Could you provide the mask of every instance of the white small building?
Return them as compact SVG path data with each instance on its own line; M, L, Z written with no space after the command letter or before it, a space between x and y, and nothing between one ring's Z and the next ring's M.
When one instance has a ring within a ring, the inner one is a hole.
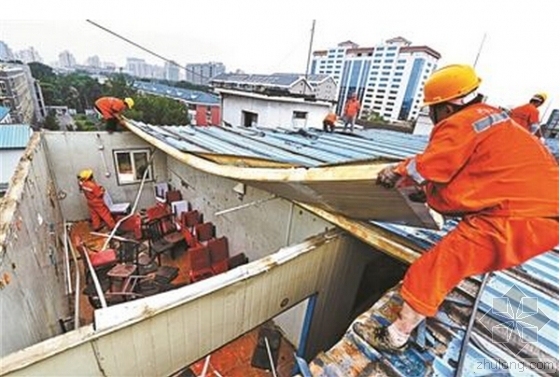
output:
M221 123L235 127L248 127L257 126L267 128L291 128L295 129L316 128L322 128L322 121L332 107L331 103L324 101L318 101L303 97L291 96L273 96L259 93L220 88L215 91L220 94L222 114Z

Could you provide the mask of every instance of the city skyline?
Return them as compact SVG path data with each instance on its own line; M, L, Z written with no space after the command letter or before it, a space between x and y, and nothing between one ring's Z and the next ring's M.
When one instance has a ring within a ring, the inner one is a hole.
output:
M3 20L0 24L0 36L14 51L34 46L48 65L62 50L69 50L81 64L90 56L97 55L102 60L125 66L127 56L143 59L150 64L165 65L163 61L87 22L87 18L183 66L189 63L222 62L230 72L239 69L249 73L305 72L312 20L317 19L312 50L324 49L346 40L351 40L367 48L399 35L417 45L427 45L442 54L439 66L454 63L477 63L476 69L482 79L481 90L492 103L509 106L527 102L534 92L548 91L550 100L544 107L557 108L559 79L551 74L560 63L553 50L554 12L550 3L540 2L538 7L507 2L507 10L499 4L490 4L477 0L460 7L441 0L414 1L402 0L386 4L374 5L366 1L355 1L356 12L348 20L342 12L348 5L332 1L304 4L289 0L281 5L265 5L252 1L227 2L211 1L203 7L189 6L193 12L169 12L164 16L150 10L150 2L137 1L133 17L123 17L119 20L105 18L99 9L78 12L70 10L74 20L31 19L26 21ZM115 14L130 14L130 10L121 4L110 5ZM169 1L167 9L179 9L179 2ZM534 23L525 20L538 18L538 33ZM19 4L10 4L8 8L24 7ZM60 0L55 4L71 4Z

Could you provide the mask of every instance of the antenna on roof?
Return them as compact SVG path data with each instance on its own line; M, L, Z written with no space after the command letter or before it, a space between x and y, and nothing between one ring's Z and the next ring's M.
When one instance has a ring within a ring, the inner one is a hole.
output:
M316 20L313 20L312 25L311 31L311 35L308 53L306 69L305 74L306 81L309 74L309 70L311 58L313 42L314 37L315 25Z
M476 68L477 63L481 53L486 37L486 31L483 36L482 40L480 44L479 49L476 56L473 66L473 68Z

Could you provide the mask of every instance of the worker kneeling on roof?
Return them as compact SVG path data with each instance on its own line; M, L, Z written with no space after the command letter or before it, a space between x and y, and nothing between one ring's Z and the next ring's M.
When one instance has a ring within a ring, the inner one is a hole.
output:
M134 106L134 99L126 97L128 98L121 99L113 97L101 97L95 101L94 108L103 119L105 122L107 131L111 133L118 130L119 125L124 128L124 121L121 115L125 110L130 109Z
M464 279L473 275L514 267L557 246L559 242L558 213L558 166L552 154L535 138L498 108L482 103L483 96L477 92L480 81L473 68L467 65L449 65L435 72L424 85L424 100L434 125L428 144L423 152L396 165L385 168L378 176L378 183L390 188L407 181L414 183L424 192L428 205L443 214L462 217L462 221L437 244L412 264L405 275L400 294L405 301L397 319L391 325L368 328L357 322L354 326L355 332L375 348L391 352L404 350L411 332L426 316L434 316L448 293Z
M108 207L104 200L105 189L94 181L93 172L91 169L83 169L78 175L78 179L80 188L83 192L86 198L88 207L90 213L93 231L99 231L102 227L102 222L105 222L109 229L112 230L115 226L115 221Z

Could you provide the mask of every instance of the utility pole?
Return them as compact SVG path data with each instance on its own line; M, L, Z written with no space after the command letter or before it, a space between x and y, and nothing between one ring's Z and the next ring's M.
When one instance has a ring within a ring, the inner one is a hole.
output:
M311 31L311 35L309 47L307 62L305 74L305 78L307 81L307 78L310 72L309 71L310 64L312 51L313 41L314 37L315 25L316 20L313 20L312 25Z

